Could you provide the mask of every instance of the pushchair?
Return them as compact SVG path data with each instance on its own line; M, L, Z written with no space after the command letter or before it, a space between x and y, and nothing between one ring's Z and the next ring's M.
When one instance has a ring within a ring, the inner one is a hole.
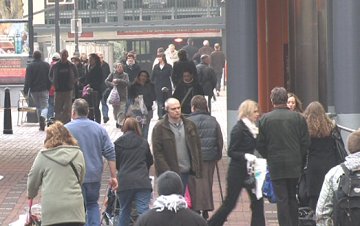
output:
M106 208L104 212L102 213L101 222L101 226L117 226L118 222L118 218L120 210L120 208L116 193L116 191L114 191L110 188L108 188L107 191L106 199L105 204Z

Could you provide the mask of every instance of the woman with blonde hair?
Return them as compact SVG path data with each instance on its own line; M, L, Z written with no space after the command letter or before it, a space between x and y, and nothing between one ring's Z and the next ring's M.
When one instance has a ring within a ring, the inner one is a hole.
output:
M148 210L151 196L152 189L151 182L149 178L149 169L153 162L153 157L150 151L150 148L147 140L142 137L140 125L136 119L132 117L126 118L122 129L124 133L114 142L116 155L116 167L118 171L117 177L120 185L117 192L120 203L119 226L128 226L130 222L131 205L134 200L136 205L137 214L141 214Z
M28 198L32 199L36 197L41 186L41 207L42 220L41 225L58 225L79 226L85 224L85 215L84 202L81 187L85 174L85 160L76 140L64 126L61 122L57 121L46 129L46 137L44 143L44 147L37 155L28 175L27 188Z
M335 128L335 124L327 115L321 103L314 101L308 105L303 114L306 120L311 141L311 143L308 152L308 159L307 168L305 173L306 179L306 187L309 198L309 206L315 211L317 202L321 189L325 175L331 168L338 164L338 161L335 149L334 151L335 142L332 136L332 132Z
M252 212L251 221L251 226L265 226L264 207L264 203L263 198L258 200L255 194L250 190L252 190L245 181L248 179L247 162L252 162L256 160L256 156L254 155L256 144L256 138L258 134L258 129L255 123L259 117L259 111L258 104L254 101L250 100L246 100L239 106L239 119L236 124L232 129L230 139L230 144L228 150L228 155L231 159L228 169L227 180L227 187L226 196L222 205L208 221L208 226L219 226L223 225L227 217L235 207L242 189L245 188L250 198L250 207Z

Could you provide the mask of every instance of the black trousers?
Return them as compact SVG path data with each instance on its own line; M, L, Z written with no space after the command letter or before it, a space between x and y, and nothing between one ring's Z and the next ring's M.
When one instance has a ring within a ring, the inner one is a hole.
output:
M282 179L272 180L274 191L277 198L277 212L279 224L281 226L298 226L298 203L296 197L296 187L298 182L298 178L288 178Z
M247 174L239 170L243 167L233 167L230 165L228 170L227 181L227 185L226 196L223 203L211 218L208 222L208 226L222 226L226 220L227 217L235 207L238 199L240 195L241 191L244 187L243 183ZM265 226L264 207L264 203L263 198L257 200L256 196L252 192L250 189L246 189L250 197L251 202L250 207L252 212L251 221L251 226Z

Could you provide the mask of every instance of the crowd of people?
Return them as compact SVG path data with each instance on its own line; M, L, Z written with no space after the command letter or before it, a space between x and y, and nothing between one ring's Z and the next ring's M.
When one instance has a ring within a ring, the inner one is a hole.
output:
M110 170L109 188L117 192L120 211L118 218L118 226L129 226L133 208L139 217L135 224L141 226L159 225L163 222L172 222L171 225L181 225L179 221L188 225L222 226L235 206L243 188L248 192L251 204L251 226L265 226L264 200L256 196L246 181L249 177L248 166L259 158L265 158L277 200L279 226L298 226L298 206L306 205L318 214L319 222L329 221L331 214L323 209L329 203L327 198L335 188L333 184L339 173L334 170L340 162L334 148L334 139L331 135L337 126L327 115L321 103L314 101L303 110L301 100L281 86L273 88L270 95L273 110L261 116L258 104L253 100L245 100L239 106L238 120L231 131L227 155L230 159L227 175L226 195L221 206L209 217L209 212L214 210L212 186L215 167L222 156L224 143L221 128L215 117L211 116L211 102L215 91L219 94L225 59L218 43L212 48L207 40L203 41L204 46L197 50L191 38L188 44L178 51L172 43L166 50L158 48L152 72L142 70L136 59L136 52L130 51L123 60L116 62L112 71L101 54L90 53L88 61L83 56L70 58L66 49L52 56L51 66L41 60L41 52L34 51L34 62L27 67L24 92L33 98L38 112L40 130L46 130L44 146L38 154L29 173L28 182L28 198L36 197L41 185L42 203L42 225L100 225L101 214L98 203L105 158ZM122 135L112 144L106 129L100 124L109 122L108 101L114 97L118 99L111 101L116 127L121 129ZM308 203L298 203L297 188L300 176L305 172L307 185ZM154 165L157 182L158 197L153 204L153 209L149 211L152 189L149 173L151 165ZM346 160L350 163L358 151L359 136L356 131L350 138L349 150L352 154ZM158 119L151 133L151 146L148 141L149 127L153 114L153 105L156 100ZM191 199L191 211L187 210L188 205L184 197L187 190ZM54 122L46 128L45 121L54 116ZM351 170L359 168L357 162L351 165ZM53 205L60 197L61 205Z

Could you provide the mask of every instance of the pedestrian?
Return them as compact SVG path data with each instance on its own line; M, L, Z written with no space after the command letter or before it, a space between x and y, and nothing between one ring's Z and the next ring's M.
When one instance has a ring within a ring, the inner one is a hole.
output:
M300 99L293 93L290 93L289 91L288 95L287 106L290 110L295 111L301 113L303 112L302 103Z
M210 67L210 56L205 54L200 57L201 62L197 65L196 66L198 77L199 84L200 84L204 92L204 93L208 98L208 105L210 113L211 113L211 100L214 95L214 90L216 86L217 82L217 78L214 69Z
M194 43L194 39L192 38L188 38L187 41L187 45L183 46L181 49L186 51L187 56L187 60L188 59L192 61L193 57L195 54L196 52L197 54L198 49L199 48L195 47Z
M125 118L126 114L126 106L128 98L128 91L129 79L128 74L124 72L123 65L120 63L116 63L115 66L115 71L109 74L105 81L106 85L113 88L116 87L120 100L120 103L114 104L113 105L113 112L114 118L116 122L116 127L119 128L121 127Z
M196 64L200 62L200 57L205 54L210 56L211 54L214 50L210 45L210 42L208 40L204 40L203 42L203 46L200 48L199 48L197 53L195 54L194 55L192 59L193 61L197 62Z
M142 137L140 125L135 118L130 117L125 120L122 130L123 130L123 135L114 142L116 154L116 167L118 171L118 180L121 185L117 191L120 203L119 226L129 226L132 204L135 201L136 211L139 216L148 210L151 196L152 188L151 182L149 176L149 168L153 163L153 159L148 142Z
M81 226L85 224L85 216L84 201L81 186L84 180L85 172L85 162L83 154L80 149L76 140L64 126L61 122L57 121L46 129L46 137L44 143L44 148L39 151L35 159L28 175L27 188L28 198L32 199L36 197L41 186L41 225L56 225Z
M225 55L221 49L220 45L219 43L215 43L214 46L214 51L211 53L210 58L210 65L214 70L216 74L217 79L216 88L217 96L219 96L220 95L221 81L225 66L226 59Z
M167 49L164 52L164 53L166 56L167 61L171 66L175 65L173 64L179 60L178 55L178 50L177 52L176 48L174 44L169 44Z
M167 63L166 57L164 53L161 53L157 56L159 63L154 66L151 76L151 81L154 83L155 87L156 98L157 106L157 111L158 117L160 120L163 116L163 108L165 100L164 97L163 89L165 86L168 91L166 92L171 95L172 93L172 86L171 81L172 67L171 65Z
M146 107L147 111L146 120L144 124L142 126L142 135L146 140L148 137L148 133L150 122L153 116L153 111L152 109L153 103L156 99L155 88L153 83L151 82L149 73L147 71L143 70L139 72L139 73L135 79L134 83L130 85L129 90L129 102L131 103L140 95L144 96L143 97L144 103Z
M100 58L97 54L93 53L92 52L89 56L89 63L87 68L87 72L85 76L85 84L90 86L88 87L93 90L90 92L89 96L85 97L88 102L92 102L91 105L93 108L94 113L88 116L90 119L95 121L100 124L101 122L101 112L99 107L102 96L103 83L104 83L102 71Z
M340 181L341 181L340 177L345 177L345 172L342 166L343 163L345 168L351 172L359 172L360 168L360 130L357 130L349 135L347 143L348 150L351 155L347 156L345 162L338 165L329 170L325 176L325 178L321 190L316 209L316 220L317 225L321 226L336 225L345 225L347 226L351 224L340 224L340 222L336 222L339 224L335 224L336 216L335 212L339 206L335 203ZM350 219L346 219L347 221L352 220L352 225L358 225L359 221L359 215L357 210L357 214L348 212L346 218L350 217ZM358 203L358 199L355 202L353 198L350 203ZM343 207L339 207L343 209L349 206L346 203ZM355 192L348 192L351 193L355 193L357 188L355 188ZM339 215L338 218L342 218Z
M185 189L188 182L189 175L194 175L197 177L201 177L202 162L201 155L201 147L200 138L197 131L196 125L191 121L182 116L180 102L174 98L168 98L165 103L165 110L167 113L163 119L159 120L153 128L152 137L152 149L154 156L155 169L157 176L168 170L174 171L180 175ZM183 192L184 195L185 190Z
M330 169L339 163L334 146L335 148L335 142L332 136L332 133L336 125L327 115L322 105L318 102L314 101L307 106L303 114L306 120L311 140L310 146L308 150L306 174L305 173L306 183L306 189L309 196L309 207L315 211L317 202L325 175Z
M50 81L51 81L55 88L55 104L54 106L55 120L58 120L65 124L71 120L71 109L73 93L74 88L79 76L78 77L78 72L76 66L68 60L68 51L64 48L60 53L61 59L55 64L51 68L49 74Z
M39 130L44 132L45 128L45 122L47 118L48 110L48 106L49 92L51 85L51 83L48 76L50 67L48 63L43 61L41 58L42 55L40 51L34 51L33 56L34 60L28 65L26 69L24 91L25 95L27 95L32 98L37 111L37 115L39 123Z
M104 166L103 156L106 159L109 167L110 174L109 185L113 191L117 189L118 185L116 173L115 150L107 132L101 125L87 118L89 111L89 105L85 99L80 98L75 100L72 106L72 121L66 124L65 126L76 139L85 158L86 169L86 173L82 188L86 212L86 225L100 225L100 210L98 202L100 193L101 182Z
M78 98L82 96L82 90L84 85L83 82L85 82L85 70L83 66L79 57L78 56L74 56L71 58L71 62L76 66L78 72L78 76L79 76L74 88L73 95L73 99L74 99Z
M55 88L53 84L52 84L49 91L48 108L47 119L49 122L50 118L53 118L54 116L54 110L55 98L54 100L55 92ZM56 52L52 55L52 60L50 64L50 68L60 60L60 54Z
M182 79L183 74L184 70L190 70L193 75L195 80L197 80L197 70L195 65L193 61L189 61L185 50L182 49L178 51L178 53L179 61L175 62L173 68L172 74L171 77L174 87L176 88L177 85Z
M202 88L198 81L193 78L193 75L190 70L185 69L183 73L183 77L181 82L179 82L173 94L174 98L178 99L181 105L181 112L184 114L190 114L191 112L191 100L193 96L198 95L204 95L203 89Z
M176 173L172 171L167 171L160 175L157 179L157 189L159 196L155 201L152 209L141 215L137 221L136 220L135 226L157 226L161 225L182 226L184 225L189 226L206 226L207 224L205 220L197 214L188 208L184 197L182 196L183 186L180 176Z
M290 111L287 105L287 91L282 87L276 87L271 90L270 98L274 109L270 112L263 115L259 122L259 134L258 138L257 149L263 157L267 159L268 166L272 183L277 200L277 213L280 226L298 226L298 203L296 197L296 187L304 166L306 154L310 143L310 139L306 122L304 117L299 112Z
M128 53L127 56L126 62L124 66L124 72L128 74L130 83L133 83L136 77L139 73L141 70L140 66L139 65L136 61L136 59L135 54L131 53Z
M257 199L256 195L253 193L252 188L248 187L245 182L249 177L247 169L247 162L254 162L257 157L255 156L256 140L259 131L256 125L256 123L259 117L259 109L257 103L251 100L244 100L239 107L239 119L232 129L228 151L228 155L231 159L229 165L227 175L227 187L226 196L222 204L208 222L208 226L219 226L223 225L227 217L235 207L238 199L243 188L246 190L250 198L251 218L251 226L265 226L264 207L264 203L263 198Z
M215 117L211 116L208 110L207 102L204 96L196 95L191 99L191 108L192 112L188 118L190 120L194 122L197 128L201 143L202 169L202 178L197 178L190 175L188 185L191 196L192 209L201 213L205 220L208 218L208 211L212 211L214 208L212 187L213 185L213 179L216 163L222 158L223 138L221 128Z
M111 90L111 88L106 85L105 82L106 78L108 77L111 72L109 64L104 60L104 55L101 53L98 54L98 55L100 59L102 72L102 89L101 94L102 92L101 105L102 105L101 110L103 118L103 122L106 123L109 121L109 117L108 114L109 108L107 104L107 100Z

